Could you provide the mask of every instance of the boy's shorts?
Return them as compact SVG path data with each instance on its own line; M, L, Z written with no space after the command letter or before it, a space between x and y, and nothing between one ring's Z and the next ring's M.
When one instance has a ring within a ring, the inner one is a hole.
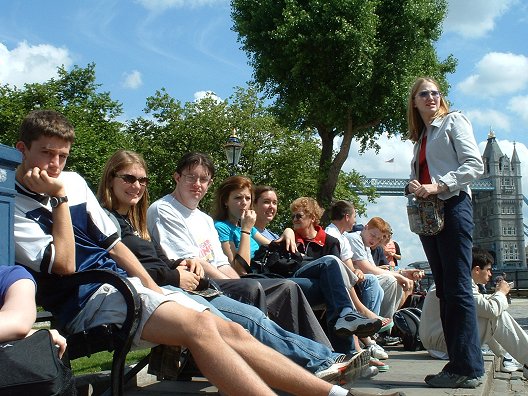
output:
M67 331L71 333L75 333L104 324L113 323L120 326L124 322L126 315L126 305L124 299L119 291L109 284L103 284L90 298L83 309L79 313L67 326ZM207 309L207 307L193 300L181 292L178 291L161 288L165 294L163 295L143 286L140 280L136 277L128 278L136 290L140 298L142 308L140 322L136 333L133 340L133 348L148 348L157 345L140 338L144 328L143 327L154 311L163 303L170 301L174 301L185 307L201 312Z

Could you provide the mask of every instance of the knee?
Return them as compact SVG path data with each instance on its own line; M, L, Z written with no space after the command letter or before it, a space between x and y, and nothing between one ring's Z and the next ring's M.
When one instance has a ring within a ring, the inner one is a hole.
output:
M252 337L247 330L239 324L231 321L226 321L221 325L224 326L224 331L222 331L222 335L225 340L228 337L232 339L236 342L243 342Z
M336 256L332 255L328 255L323 257L325 258L325 262L324 260L326 266L337 266L341 264L341 259Z

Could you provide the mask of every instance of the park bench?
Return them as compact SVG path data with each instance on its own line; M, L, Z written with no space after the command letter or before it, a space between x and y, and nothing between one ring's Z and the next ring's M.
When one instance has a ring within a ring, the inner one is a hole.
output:
M128 280L111 271L103 270L91 270L80 272L65 276L55 276L47 277L45 282L53 282L57 287L66 288L74 288L83 284L96 283L108 283L115 287L123 296L126 302L127 310L125 321L120 328L114 324L110 323L95 327L78 333L68 334L64 329L58 328L59 332L67 338L67 349L62 360L69 366L72 360L85 356L89 357L95 353L104 351L113 352L110 380L110 387L101 393L117 396L123 395L125 384L137 374L148 362L148 356L129 371L125 372L125 362L126 356L130 349L134 334L137 329L141 313L141 304L138 296ZM38 313L37 321L49 321L54 328L55 322L53 316L49 311ZM42 298L37 290L37 305Z

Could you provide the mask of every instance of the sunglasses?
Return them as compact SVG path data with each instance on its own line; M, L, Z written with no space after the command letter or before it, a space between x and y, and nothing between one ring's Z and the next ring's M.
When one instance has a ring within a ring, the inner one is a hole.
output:
M144 177L138 178L136 176L128 174L118 175L116 173L115 177L122 179L126 184L133 184L137 182L142 186L147 186L149 182L149 178L148 177Z
M428 98L430 94L433 98L437 98L441 96L441 94L439 91L435 90L425 90L417 93L417 97L418 96L421 98Z
M304 218L305 215L300 213L297 213L292 215L292 220L299 220L303 218Z

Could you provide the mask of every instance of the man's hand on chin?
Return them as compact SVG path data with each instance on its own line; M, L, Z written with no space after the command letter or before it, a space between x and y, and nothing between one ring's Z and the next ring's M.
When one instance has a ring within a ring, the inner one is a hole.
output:
M60 196L65 195L64 186L62 181L55 177L49 176L47 170L42 170L38 167L34 167L26 172L23 177L23 184L29 189L34 192L41 194L45 194L51 196Z

